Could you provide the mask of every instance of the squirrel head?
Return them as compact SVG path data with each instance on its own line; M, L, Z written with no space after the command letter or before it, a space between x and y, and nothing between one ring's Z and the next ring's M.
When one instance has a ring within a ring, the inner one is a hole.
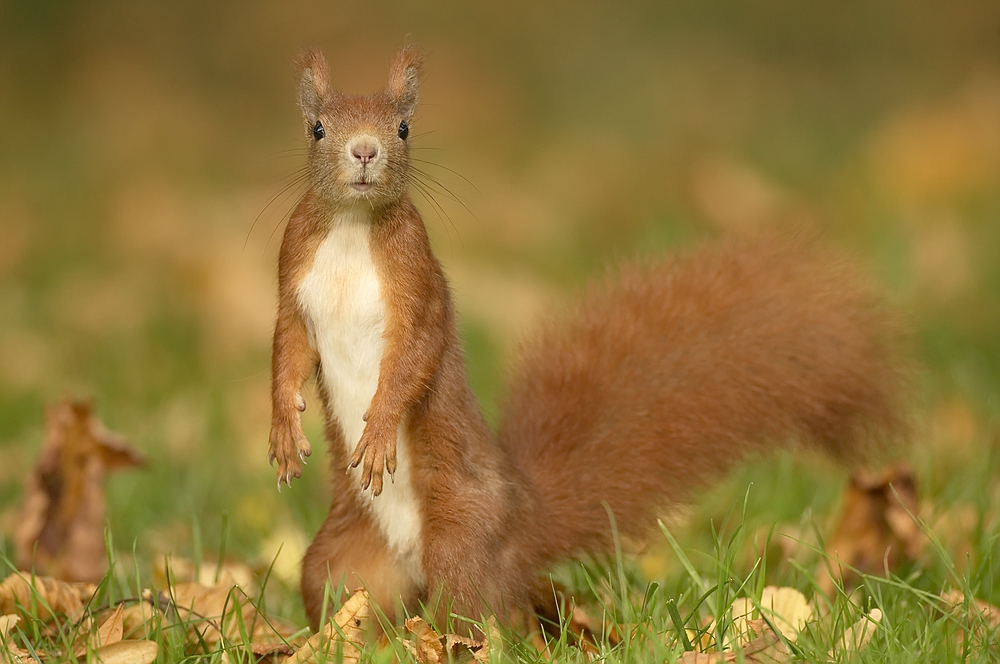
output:
M414 45L407 45L396 53L391 64L388 87L369 96L352 96L331 90L326 60L318 49L307 50L299 59L300 77L299 99L309 151L308 159L312 185L321 198L334 205L363 204L380 207L398 200L406 192L409 167L409 125L416 107L423 55Z

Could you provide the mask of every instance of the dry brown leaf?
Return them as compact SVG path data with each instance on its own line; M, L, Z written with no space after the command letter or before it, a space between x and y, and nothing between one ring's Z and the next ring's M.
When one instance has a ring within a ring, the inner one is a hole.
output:
M490 617L486 622L486 635L481 639L474 639L454 634L446 634L445 639L445 649L451 659L460 659L466 654L470 654L475 660L481 664L489 663L491 648L502 652L503 642L495 617Z
M741 660L749 664L781 664L791 659L791 651L787 645L771 628L765 620L761 619L746 620L746 628L739 652L728 649L722 652L703 652L689 651L684 653L680 659L681 664L716 664L736 662Z
M101 648L121 641L123 637L123 617L124 605L120 604L105 617L96 632L92 632L91 628L92 622L88 618L81 623L73 648L74 657L81 658L88 650L95 651Z
M735 598L729 610L733 629L727 633L724 646L726 650L744 648L762 634L757 625L765 618L776 627L784 638L789 641L794 641L803 627L813 617L813 612L804 595L795 588L768 586L763 589L759 606L749 598ZM715 622L708 622L708 628L700 642L702 649L706 649L714 643Z
M694 651L686 651L679 659L680 664L717 664L728 663L737 661L737 655L733 652L718 652L706 653Z
M405 643L419 664L437 664L441 661L443 654L443 646L441 642L441 636L428 624L421 617L413 617L406 620L404 625L405 629L415 637L413 644Z
M108 470L142 465L143 461L138 453L126 445L121 437L108 431L93 414L89 403L64 400L48 408L46 415L46 438L43 450L35 469L27 480L19 524L14 533L15 559L19 568L30 569L69 581L99 582L107 568L104 533L105 511L104 476Z
M33 577L28 572L17 572L7 577L0 585L0 614L28 614L44 621L56 614L73 616L81 610L84 604L95 593L96 587L88 583L71 583L47 577L37 576Z
M795 588L768 586L763 589L760 605L765 617L776 627L783 637L789 641L794 641L805 625L813 616L813 610L802 593Z
M157 607L152 604L150 600L144 597L140 602L125 607L122 614L124 637L125 639L143 636L155 630L162 620L162 614Z
M98 648L122 641L124 632L123 617L124 605L119 604L117 608L101 625L98 630L94 644L94 646Z
M874 608L854 624L847 628L835 647L827 654L833 660L838 649L842 652L849 651L858 651L864 648L874 634L882 618L882 613L879 609Z
M294 647L285 643L254 643L251 647L251 652L257 659L269 657L283 656L286 657L292 655L295 651Z
M311 638L288 659L284 664L300 664L316 662L325 657L328 658L341 649L343 664L356 664L360 656L360 649L364 642L364 632L370 628L372 615L368 591L360 590L353 594L341 608L328 622L322 630Z
M243 640L245 636L249 637L251 650L258 656L293 653L294 647L302 644L302 638L294 635L301 631L299 627L285 620L264 617L228 573L224 572L219 584L208 586L193 582L177 584L160 596L160 601L173 605L179 617L188 624L188 638L211 649L223 639L238 647L246 646ZM155 618L159 619L159 613L154 613Z
M993 631L1000 627L1000 608L982 600L974 600L968 603L966 619L974 636L985 636L985 630ZM942 594L942 599L947 607L956 615L966 603L965 594L955 589ZM963 642L967 637L964 626L959 632L959 643Z
M102 664L151 664L157 657L159 648L157 643L147 640L129 640L113 643L99 648L95 653L96 659Z
M9 634L11 630L20 620L20 616L13 614L5 615L0 616L0 637L6 638Z
M907 464L901 463L876 473L860 472L855 474L850 485L845 491L843 512L835 532L828 540L826 551L827 560L822 562L816 575L820 589L831 596L840 580L847 588L853 584L856 576L850 567L866 574L885 574L894 569L903 558L912 560L919 557L925 543L925 537L917 524L910 515L917 515L919 507L918 493L914 475Z
M153 573L153 582L156 587L165 587L169 585L192 582L207 587L213 587L221 583L231 580L233 584L238 585L249 595L255 594L257 589L254 571L248 564L225 558L220 566L218 561L210 558L203 560L200 565L195 565L194 561L183 557L160 557L154 564Z
M791 652L786 642L779 637L764 619L750 621L749 626L751 633L758 635L743 646L742 650L745 661L749 663L762 664L776 664L788 661L791 657Z
M994 605L982 600L973 600L969 605L969 614L979 616L992 628L1000 627L1000 609ZM942 599L949 607L956 608L962 607L965 603L965 595L961 592L956 590L952 590L942 595Z
M0 661L4 664L25 664L38 661L26 651L11 642L0 645Z
M29 660L29 653L18 647L10 638L10 632L13 628L20 620L20 616L11 614L0 616L0 663L20 664L23 660L25 662Z

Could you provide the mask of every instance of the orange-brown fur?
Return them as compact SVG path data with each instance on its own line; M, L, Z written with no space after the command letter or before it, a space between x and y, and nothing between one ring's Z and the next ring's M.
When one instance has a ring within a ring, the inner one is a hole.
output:
M369 240L386 304L385 349L361 440L350 456L323 382L319 380L335 479L332 510L303 561L302 591L310 620L319 620L326 584L351 588L363 582L390 616L400 600L409 607L440 594L454 611L471 617L529 606L534 575L547 564L577 553L605 551L611 542L606 502L624 533L642 533L657 506L686 498L691 487L717 477L747 454L799 439L844 458L867 452L881 438L904 435L904 374L893 350L894 329L872 293L847 265L827 258L807 243L769 239L734 241L648 266L626 265L611 283L588 290L580 303L527 344L511 384L498 437L489 430L468 384L449 289L417 211L407 193L408 147L393 137L398 122L412 114L421 57L408 47L394 58L387 90L368 97L348 97L331 92L322 56L313 50L303 58L300 98L308 137L317 117L329 123L330 142L317 141L310 151L311 189L293 214L284 236L279 263L279 303L273 350L271 454L278 463L279 484L301 474L298 453L308 453L299 418L299 389L318 364L295 294L331 222L332 211L357 199L337 151L354 132L374 133L386 147L390 168L365 198L373 213ZM407 435L412 484L421 516L421 583L405 575L362 501L380 501L383 471L395 472L396 428L401 422ZM365 495L344 485L343 471L351 463L363 463Z

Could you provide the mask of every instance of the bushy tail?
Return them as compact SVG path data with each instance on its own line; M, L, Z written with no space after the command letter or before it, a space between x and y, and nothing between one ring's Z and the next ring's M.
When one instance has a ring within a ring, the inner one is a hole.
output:
M712 245L671 260L645 265L625 265L610 283L590 289L568 315L548 322L526 346L513 376L501 422L500 441L537 495L536 513L528 528L543 561L609 545L609 520L603 503L610 505L622 534L637 534L648 528L657 507L686 499L693 488L719 478L748 455L802 441L846 461L864 460L879 446L908 438L908 370L900 355L901 328L850 261L834 258L807 241L763 237Z

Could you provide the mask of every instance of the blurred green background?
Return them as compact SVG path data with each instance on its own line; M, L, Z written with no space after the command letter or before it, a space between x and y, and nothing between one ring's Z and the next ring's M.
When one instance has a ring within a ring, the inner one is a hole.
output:
M384 85L390 56L408 34L430 54L412 140L421 169L441 180L440 211L416 196L457 298L475 386L491 414L506 359L539 313L561 302L619 256L659 253L706 237L770 226L814 228L865 257L889 294L915 322L922 373L920 478L928 489L958 500L976 484L948 482L962 468L980 467L997 442L1000 376L1000 4L995 0L960 2L600 2L404 3L5 0L0 7L0 521L9 534L23 482L41 443L43 404L64 395L93 396L104 421L150 455L150 467L110 481L109 519L117 543L144 556L218 541L225 515L231 551L243 557L272 556L278 541L301 542L324 516L328 476L321 453L296 485L278 496L265 458L269 416L269 341L275 301L275 263L283 219L298 195L281 189L303 158L293 59L298 49L318 44L329 58L335 88L366 93ZM836 483L813 485L798 472L776 470L786 482L795 477L791 514L836 495ZM307 425L315 449L321 449L317 401L310 397Z

